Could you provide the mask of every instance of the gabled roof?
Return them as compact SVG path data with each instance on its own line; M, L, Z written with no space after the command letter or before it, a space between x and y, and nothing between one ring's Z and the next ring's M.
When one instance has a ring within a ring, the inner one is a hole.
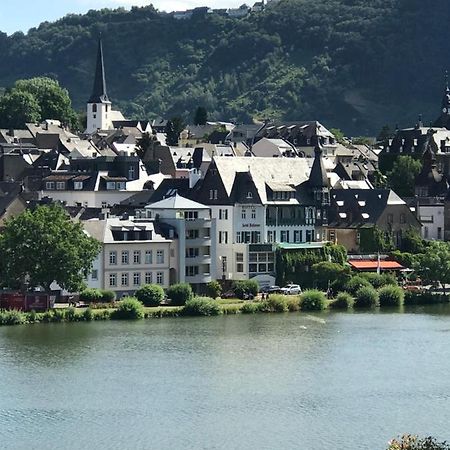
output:
M146 208L153 209L190 209L188 210L197 209L210 209L206 206L181 196L176 193L173 196L162 200L158 202L147 205Z

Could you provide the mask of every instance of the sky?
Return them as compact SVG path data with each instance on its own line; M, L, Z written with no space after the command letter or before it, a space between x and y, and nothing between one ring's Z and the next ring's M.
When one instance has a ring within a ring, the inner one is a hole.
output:
M132 0L24 0L20 1L0 0L0 31L11 34L17 31L26 31L44 21L53 21L58 19L69 13L83 13L91 9L111 8L124 7L128 8L132 6L144 6L152 3L156 9L168 11L183 10L199 6L209 6L215 8L235 7L244 3L244 0Z

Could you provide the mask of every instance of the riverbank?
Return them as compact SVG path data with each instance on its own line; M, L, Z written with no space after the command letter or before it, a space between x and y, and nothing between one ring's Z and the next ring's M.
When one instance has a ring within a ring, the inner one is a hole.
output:
M397 310L403 306L442 304L449 303L449 296L426 293L407 293L399 304L358 304L352 296L339 294L335 299L326 299L323 293L319 291L309 291L309 295L293 296L274 295L267 299L258 299L254 301L247 301L236 299L214 299L199 297L193 299L183 306L168 306L146 307L135 299L130 298L123 301L105 304L97 303L85 308L58 308L44 312L24 312L16 310L6 310L0 311L0 326L5 326L44 323L57 323L86 322L112 320L134 320L173 317L194 316L211 316L224 315L305 312L332 310L376 310L380 309Z

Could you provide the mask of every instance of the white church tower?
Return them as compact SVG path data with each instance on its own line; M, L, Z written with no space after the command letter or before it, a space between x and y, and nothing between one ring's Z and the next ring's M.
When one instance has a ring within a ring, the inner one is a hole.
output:
M108 97L106 89L106 85L104 65L102 42L99 38L98 47L97 60L94 84L92 94L87 103L87 126L86 133L90 134L98 130L105 130L112 129L112 117L111 102Z

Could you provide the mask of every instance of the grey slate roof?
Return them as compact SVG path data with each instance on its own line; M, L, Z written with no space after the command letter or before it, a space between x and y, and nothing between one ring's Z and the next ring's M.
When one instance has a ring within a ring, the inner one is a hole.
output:
M110 102L107 94L106 85L103 52L103 48L101 38L98 42L98 47L96 67L93 89L91 96L88 101L88 103L101 103Z

